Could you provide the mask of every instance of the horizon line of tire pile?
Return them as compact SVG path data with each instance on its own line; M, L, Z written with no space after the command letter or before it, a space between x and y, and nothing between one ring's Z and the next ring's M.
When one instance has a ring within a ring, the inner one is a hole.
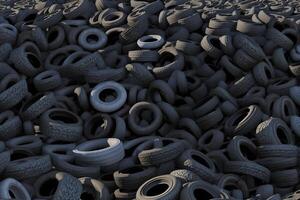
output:
M300 1L275 1L164 0L137 1L92 0L6 1L0 2L0 72L0 199L21 199L90 200L127 199L146 200L241 199L262 200L299 199L299 154L300 120L298 109L300 105L300 88L298 80L300 73L300 47L299 43Z

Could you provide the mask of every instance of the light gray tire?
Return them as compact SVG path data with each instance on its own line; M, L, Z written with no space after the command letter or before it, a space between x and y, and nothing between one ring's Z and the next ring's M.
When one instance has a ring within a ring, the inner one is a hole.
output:
M163 176L158 176L148 180L138 189L136 196L136 200L172 200L177 199L178 196L182 185L181 180L172 175L161 175ZM163 188L158 190L157 189L157 188Z
M172 171L170 174L178 178L182 181L183 185L185 183L196 181L200 179L200 177L195 173L189 170L185 169L179 169Z
M11 178L9 178L2 180L0 183L0 199L6 200L13 199L20 200L31 200L30 194L22 184L16 180Z
M96 86L95 86L91 92L90 97L90 101L93 107L97 110L103 112L111 112L115 111L119 109L123 106L126 101L127 97L127 93L124 87L120 84L116 82L112 81L107 81L105 82L100 83ZM113 90L116 92L116 96L118 96L112 101L106 102L100 99L99 96L104 90Z
M146 35L138 39L137 44L140 48L145 49L155 49L161 47L164 43L165 42L164 38L160 35Z
M116 163L120 161L124 158L125 154L122 142L118 139L114 138L110 138L106 139L97 139L84 142L78 145L73 149L73 153L75 157L76 162L88 165L110 166L111 165ZM96 147L96 150L89 150L91 149L95 149Z
M85 49L90 51L94 51L101 48L105 46L107 42L107 37L105 33L100 29L96 28L90 28L83 31L79 34L78 41L79 45L83 47ZM90 43L88 40L88 38L90 35L95 36L99 39L97 40L95 41L97 42Z

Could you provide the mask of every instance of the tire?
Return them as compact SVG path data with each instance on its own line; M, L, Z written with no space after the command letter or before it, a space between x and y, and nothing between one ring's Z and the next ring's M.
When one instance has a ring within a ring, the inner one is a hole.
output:
M24 121L31 120L35 119L52 107L57 102L53 93L52 93L45 94L41 93L34 96L24 103L20 110L20 115Z
M241 19L237 21L237 23L236 30L242 33L253 36L258 35L264 35L267 29L265 25L264 24L254 23L253 21L245 19Z
M39 176L51 170L52 166L50 156L46 155L47 156L37 156L20 159L9 162L5 170L5 174L7 177L11 177L20 180Z
M81 166L75 163L74 159L74 155L70 160L64 160L64 159L61 155L58 157L52 157L52 160L53 164L57 170L65 172L71 174L77 178L84 177L98 178L100 175L100 167L98 166Z
M53 108L55 109L50 109L46 112L42 114L41 118L40 127L41 131L48 137L50 137L57 140L63 141L67 141L71 142L78 141L81 137L83 130L82 120L74 113L67 110L58 108Z
M5 179L0 182L0 198L3 199L11 199L13 198L17 199L30 200L31 198L29 193L25 187L21 183L16 180L11 178L6 178L8 179Z
M75 157L76 162L88 165L95 166L93 165L102 166L109 166L118 162L123 159L125 155L124 150L124 148L122 142L118 139L113 138L109 138L107 139L97 139L84 142L76 146L73 150L73 154ZM90 151L89 149L94 148L96 148L97 146L97 150ZM108 145L108 147L104 146Z
M159 58L159 53L158 55L157 51L151 50L131 50L133 51L129 51L128 54L129 59L133 62L157 62Z
M65 4L64 3L64 7L63 14L66 19L75 19L81 17L86 18L84 19L89 19L91 16L96 10L95 4L87 0L80 0L78 1L72 1Z
M121 108L124 104L127 98L127 94L126 91L122 85L116 82L112 81L107 81L105 82L100 83L95 87L92 89L90 96L90 101L93 107L97 110L103 112L112 112L117 110ZM112 101L106 102L100 99L99 96L104 90L113 90L116 92L116 96L114 100Z
M41 92L49 91L57 88L62 85L62 79L59 73L53 70L46 70L48 71L44 71L37 75L33 78L33 82L36 89Z
M5 169L8 165L11 159L11 155L10 151L4 151L0 153L0 159L1 163L0 168L0 173L2 174Z
M251 106L242 109L236 112L232 115L225 121L224 128L225 133L231 135L238 135L250 133L252 131L256 129L257 125L261 122L262 118L262 114L263 114L259 107L255 105L251 105Z
M25 136L20 136L12 138L6 141L6 146L10 149L25 149L37 154L40 153L43 143L40 137L35 135L23 135Z
M224 35L219 38L222 51L223 51L226 55L233 56L235 51L236 51L235 47L233 45L233 37L229 35Z
M257 154L260 158L275 157L297 157L298 153L298 151L297 146L288 144L270 144L272 145L267 145L259 146L257 149Z
M278 171L296 167L298 163L297 162L297 157L290 157L292 158L286 157L266 157L268 158L264 158L255 160L255 162L267 168L272 171Z
M278 118L271 118L261 123L257 126L256 133L255 138L256 136L257 141L260 145L275 144L294 144L295 140L294 136L291 132L291 131L284 121Z
M134 104L130 110L129 109L128 123L129 127L133 132L134 133L138 135L148 135L152 133L159 128L162 122L162 113L158 106L154 105L156 104L145 102L139 102L135 104ZM148 122L147 126L142 126L139 124L137 122L138 117L143 110L150 110L151 112L155 117L154 117L152 122Z
M184 66L184 56L173 47L166 47L159 50L159 53L161 65L157 66L156 65L153 69L153 72L156 76L158 78L163 78L168 77L176 70L182 70ZM168 54L172 54L173 57L171 61L166 63L165 62Z
M89 51L94 51L99 49L105 46L107 42L107 37L105 33L101 30L96 28L90 28L82 31L79 35L78 40L78 44L85 49ZM96 36L97 38L94 43L89 42L87 38L90 36Z
M183 41L177 40L176 43L175 48L178 50L183 52L187 55L195 55L199 53L201 49L199 45L196 45L198 44L192 41L186 40L188 41Z
M220 101L220 100L217 96L214 96L210 97L206 97L202 99L199 105L201 105L193 110L193 115L197 118L201 117L207 114L212 111L219 105Z
M11 44L9 43L5 43L1 45L0 46L0 62L2 62L8 59L8 58L10 54L13 49ZM15 72L12 68L10 70ZM5 63L0 63L3 64ZM2 71L1 74L3 73Z
M199 199L197 198L201 196L203 198L208 199L212 199L216 197L220 197L221 192L220 192L219 188L212 185L208 183L201 180L193 182L185 184L180 194L180 200L186 200L184 199L194 200Z
M248 55L255 59L255 60L260 61L267 57L266 56L263 51L257 43L247 36L243 34L236 34L233 38L233 43L236 48L241 49Z
M120 11L113 11L108 13L101 18L101 23L104 28L108 29L121 26L126 22L126 17L128 16L124 13Z
M36 198L47 199L59 200L64 199L80 199L80 196L82 192L83 187L80 181L76 178L69 174L61 172L52 171L39 177L34 184L34 188L36 192Z
M299 182L298 173L297 169L286 169L288 170L276 171L271 173L271 179L272 183L278 187L287 187L296 185Z
M272 80L267 88L267 92L270 93L274 93L282 96L287 95L289 95L289 91L292 87L297 85L297 83L296 79L283 77L281 78L279 78Z
M0 119L1 123L0 126L0 139L5 141L11 138L15 137L21 133L23 127L22 122L19 116L15 116L13 112L11 111L5 111L0 113Z
M238 49L233 56L233 58L232 58L235 64L239 66L242 70L247 71L251 70L259 61L256 60L249 55L248 56L247 52L242 49Z
M25 75L29 77L33 77L34 76L43 70L43 67L41 57L41 53L38 47L32 42L25 42L20 46L12 51L10 55L9 60L13 63L15 68L20 72Z
M44 156L45 155L49 155L53 161L56 157L57 158L64 160L69 161L73 159L73 155L72 157L71 152L75 147L77 145L73 144L47 144L49 145L44 145L42 151Z
M253 75L258 85L266 87L269 84L270 80L274 78L275 77L275 73L273 67L264 62L260 62L255 66L253 68Z
M137 166L133 166L118 170L119 171L114 172L114 179L116 184L119 188L120 189L131 191L137 190L144 182L156 176L156 170L158 170L154 167L151 167L145 168L141 166L135 165Z
M172 200L177 198L181 189L181 185L182 185L179 179L174 176L170 175L161 175L163 176L158 176L151 179L145 182L138 190L136 194L136 199L139 200ZM158 186L164 188L164 192L155 191L155 190Z
M269 182L271 174L271 172L266 168L252 161L229 161L225 163L224 170L225 173L231 173L248 175L252 176L265 182Z
M289 64L288 62L283 48L276 48L273 53L271 60L274 65L274 67L279 69L283 71L287 71L289 68Z
M160 139L156 139L157 142L161 142L162 143L162 147L158 148L154 148L149 150L144 150L138 154L138 158L141 164L144 166L158 165L168 161L174 160L176 158L184 151L184 147L182 142L179 140L174 139L170 138L164 138Z
M274 194L274 190L273 185L267 184L266 185L262 185L257 187L256 190L256 195L260 195L260 197L264 199L268 199L270 197Z
M293 41L288 38L288 37L278 30L274 28L270 28L267 30L266 37L271 40L279 46L286 50L290 50L293 46Z
M290 117L298 114L296 107L296 106L292 100L287 96L282 96L275 101L274 102L272 112L272 116L275 117L280 118L286 122L287 123L291 122L290 121Z
M216 180L216 176L215 171L216 171L215 166L212 160L204 154L199 151L198 151L190 149L185 151L184 151L177 160L177 166L180 168L189 170L195 173L202 179L209 182L213 182Z
M8 74L6 77L1 80L0 84L2 87L4 83L6 88L6 89L0 92L0 110L2 111L7 110L13 107L22 101L28 93L28 89L26 80L24 79L19 79L18 75L14 74ZM7 87L9 82L10 84L15 83L9 87Z
M223 144L224 140L224 133L216 129L213 129L206 132L202 135L198 141L198 148L200 149L204 149L204 150L209 152L210 151L216 150L220 149Z
M116 200L128 200L135 199L136 195L136 191L130 191L118 189L113 192L113 193Z
M205 35L207 36L204 36L201 42L201 46L207 53L207 54L213 58L217 59L220 58L223 54L223 52L217 47L222 45L220 45L220 43L219 38L215 36L211 36Z
M227 146L227 153L230 158L230 160L235 161L242 161L255 160L256 156L256 146L251 140L246 137L242 136L235 136L229 143Z
M85 196L91 195L102 200L110 200L110 194L107 188L101 181L87 177L81 177L83 178L79 178L79 180L81 183L83 188L82 190L81 197L85 195L87 195Z
M249 196L249 191L247 183L242 179L239 176L231 174L225 174L227 175L223 175L219 180L216 185L220 188L227 190L226 188L229 186L232 186L231 192L229 189L229 192L233 193L235 189L236 190L240 190L242 193L242 195L244 198Z
M165 43L165 39L162 36L158 35L146 35L138 39L137 44L140 48L145 49L156 49L160 47ZM155 41L152 41L153 40Z
M232 86L229 87L229 92L230 92L232 96L236 97L240 97L244 95L255 83L255 81L253 75L250 73L247 74L239 79L235 82L234 82Z
M183 169L178 169L173 171L169 174L172 175L180 179L183 184L196 181L200 179L200 177L196 174L193 172L189 170Z
M12 25L7 23L1 23L0 26L0 43L1 45L5 43L11 43L9 44L14 45L16 41L18 32L15 26Z
M114 122L111 116L110 116L106 114L96 114L86 119L84 125L84 134L86 138L91 139L102 138L106 138L112 133L114 126Z

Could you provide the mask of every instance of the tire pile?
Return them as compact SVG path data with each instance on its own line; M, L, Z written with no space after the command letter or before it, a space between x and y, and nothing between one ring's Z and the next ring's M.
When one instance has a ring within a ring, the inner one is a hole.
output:
M299 142L300 134L299 108L300 104L300 45L299 40L300 4L299 0L201 0L75 0L71 1L59 0L36 1L32 0L8 1L0 0L0 199L35 200L107 200L111 199L126 200L171 200L222 199L235 200L239 199L260 200L300 199L300 182L299 178L300 156Z

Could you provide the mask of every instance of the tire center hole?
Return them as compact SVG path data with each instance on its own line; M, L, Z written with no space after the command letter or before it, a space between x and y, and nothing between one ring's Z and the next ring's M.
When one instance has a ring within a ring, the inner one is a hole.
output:
M91 34L87 36L87 42L90 43L94 43L98 42L99 38L97 35Z
M51 113L49 116L49 119L50 117L53 121L54 120L58 122L65 123L69 124L68 123L72 124L70 123L76 123L77 121L76 117L73 117L73 116L66 113L60 112L53 112L55 113Z
M143 171L143 168L139 166L132 166L134 167L130 167L126 169L119 171L122 173L128 174L137 173Z
M48 180L43 183L40 188L40 194L43 196L52 196L55 192L57 190L58 182L55 178L52 178Z
M197 199L212 199L213 197L210 193L203 189L199 188L197 189L195 189L193 193L194 197Z
M169 185L165 183L161 183L157 184L150 188L146 193L147 196L156 196L165 192L169 187Z
M243 111L243 112L238 114L238 115L234 121L232 125L234 126L238 126L241 121L248 115L248 108L247 111Z
M280 141L284 144L288 144L288 139L285 133L285 131L282 127L278 127L276 131L278 137Z
M151 37L148 38L143 41L146 42L153 42L157 41L155 38Z
M48 38L48 42L50 42L50 43L54 41L58 36L58 31L54 30L55 31L50 32Z
M111 102L115 100L117 96L117 94L115 90L111 89L104 89L103 91L99 93L99 99L102 101L107 102Z
M252 152L246 145L242 144L240 147L241 152L243 156L250 160L254 160L256 159L255 152Z
M201 157L197 155L192 155L192 157L191 155L192 159L203 165L208 168L210 168L209 164L206 162L206 160Z
M95 199L94 195L88 192L83 192L80 197L81 200L91 200Z
M31 53L27 53L27 57L29 61L32 65L34 68L40 68L41 66L41 64L39 60L35 55Z

